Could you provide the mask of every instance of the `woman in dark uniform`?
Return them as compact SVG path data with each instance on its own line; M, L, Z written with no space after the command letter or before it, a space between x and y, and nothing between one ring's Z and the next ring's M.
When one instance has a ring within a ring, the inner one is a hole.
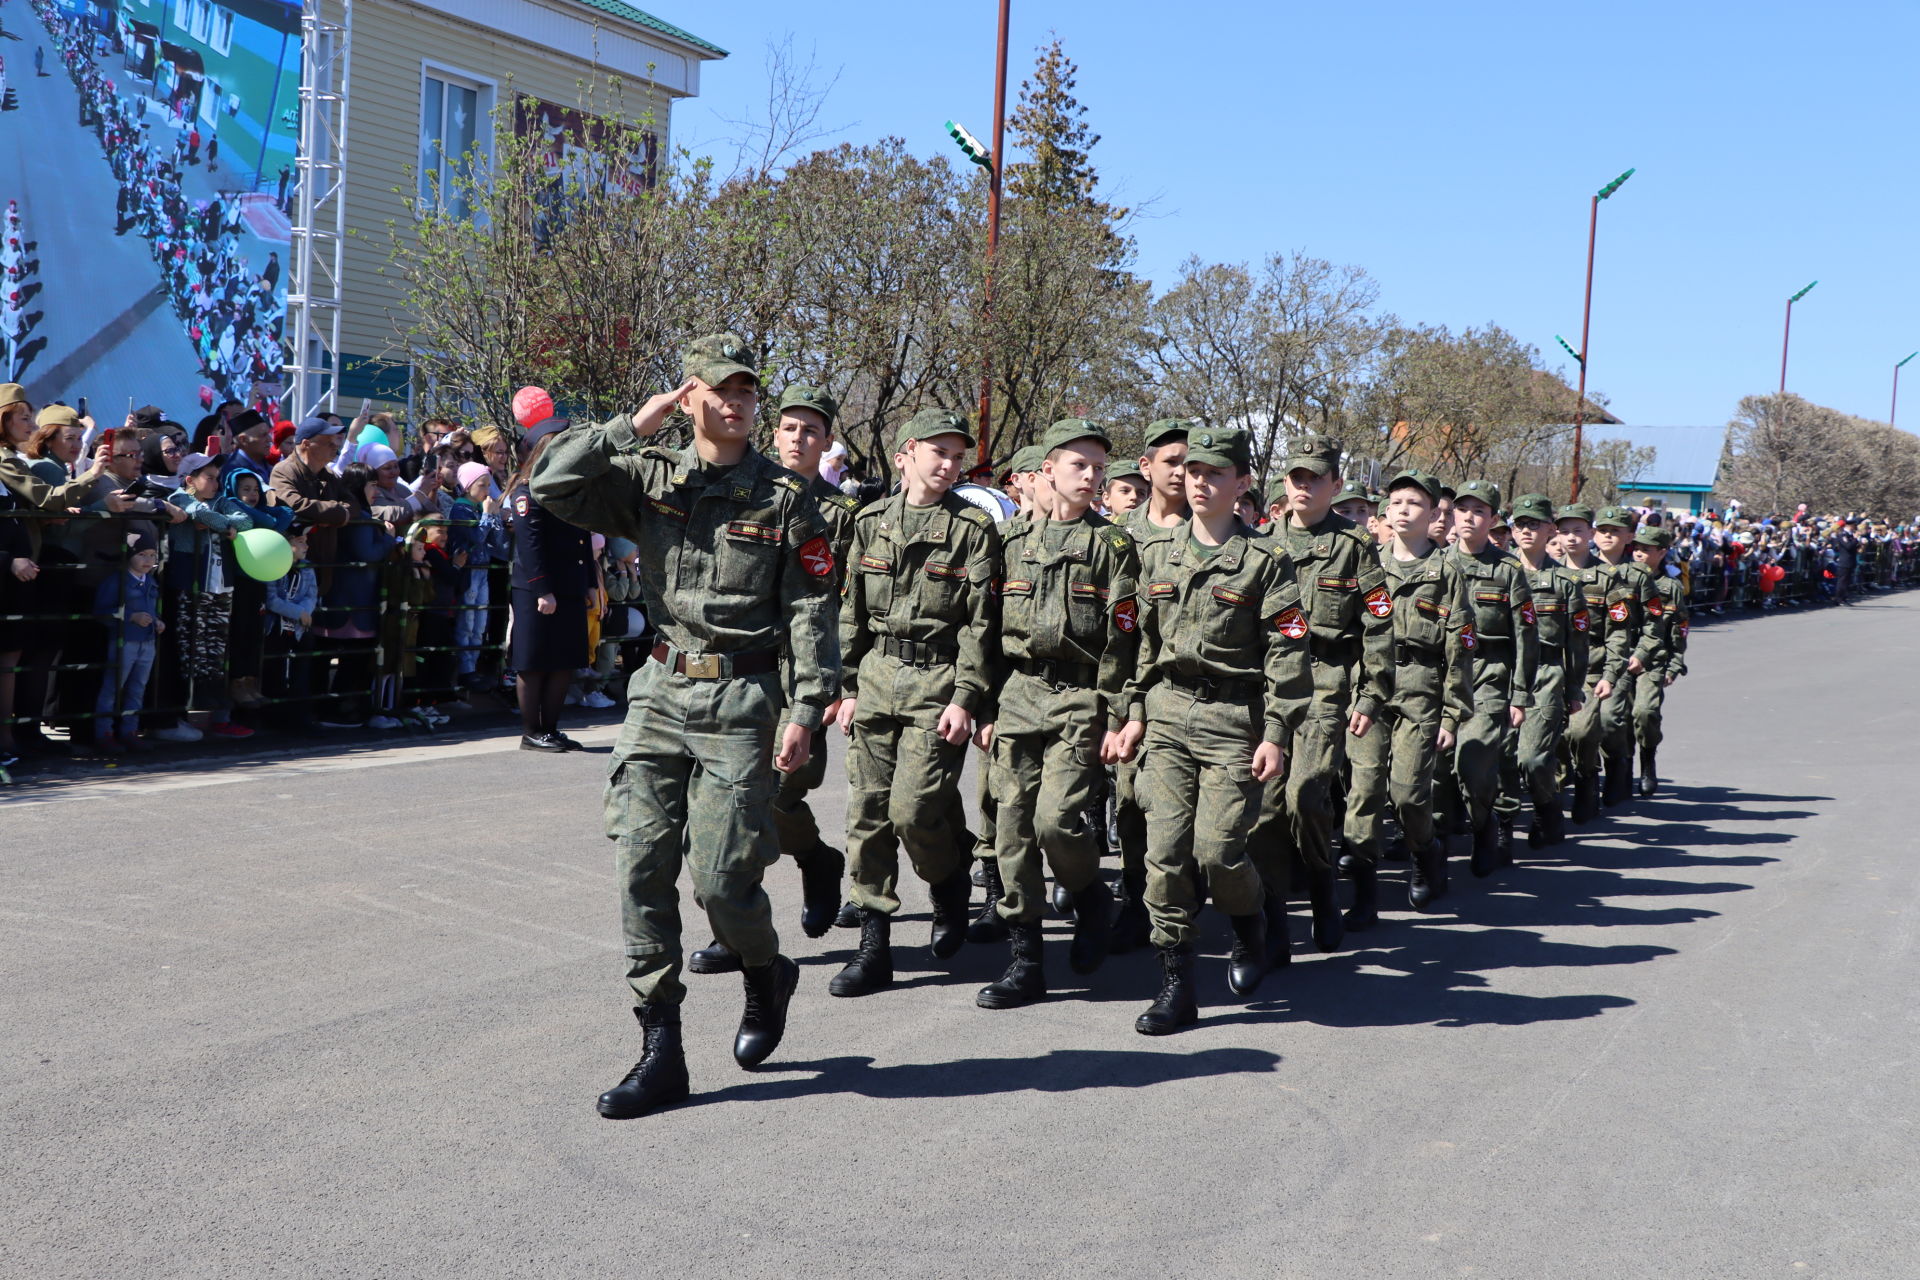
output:
M525 456L508 486L513 546L511 573L512 624L509 659L516 674L518 696L523 722L522 750L557 752L580 749L580 744L558 731L558 717L574 672L588 661L587 597L593 581L591 534L548 513L532 498L527 482L535 464L553 436L570 425L567 419L552 416L528 429Z

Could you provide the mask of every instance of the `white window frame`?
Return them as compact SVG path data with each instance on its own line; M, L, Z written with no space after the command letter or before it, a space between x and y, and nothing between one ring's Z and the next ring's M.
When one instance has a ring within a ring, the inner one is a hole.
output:
M430 60L422 60L417 98L419 127L415 137L425 139L426 84L430 78L446 85L475 90L476 103L475 140L479 164L490 166L494 152L493 119L497 98L497 82L460 67ZM451 158L443 154L436 157L442 197L447 190L445 162ZM424 174L416 174L416 193L420 188ZM441 106L444 120L444 92ZM419 149L424 160L424 144Z
M233 33L236 17L232 10L217 4L212 7L207 44L218 54L222 56L230 55Z

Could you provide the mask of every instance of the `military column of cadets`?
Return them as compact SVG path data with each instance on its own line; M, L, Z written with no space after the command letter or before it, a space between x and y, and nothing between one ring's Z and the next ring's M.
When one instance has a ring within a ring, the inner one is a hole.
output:
M1078 975L1149 941L1160 957L1160 987L1135 1029L1158 1036L1196 1022L1195 917L1210 899L1232 926L1226 983L1242 999L1291 956L1287 902L1299 860L1320 951L1379 920L1381 861L1407 861L1407 905L1422 911L1449 892L1447 836L1472 832L1472 872L1486 877L1512 862L1514 814L1530 801L1532 847L1562 840L1561 781L1572 778L1576 824L1631 796L1636 742L1642 795L1653 794L1664 688L1685 671L1685 599L1659 568L1670 536L1615 506L1599 511L1525 494L1503 515L1498 486L1402 470L1378 497L1341 480L1337 444L1312 437L1291 446L1271 523L1258 533L1242 521L1253 469L1247 434L1174 419L1150 424L1139 461L1110 461L1111 438L1087 420L1059 421L1012 463L1020 511L1003 522L953 492L975 438L962 415L922 409L897 432L898 492L861 510L818 475L839 409L824 389L792 386L779 400L775 464L749 445L761 389L744 340L717 333L683 351L684 384L627 415L560 435L534 468L533 496L570 522L637 542L649 613L663 638L634 678L606 793L643 1057L597 1104L608 1118L634 1117L689 1096L678 1009L684 998L678 876L685 861L714 938L687 967L744 974L745 1006L733 1052L750 1069L778 1048L799 969L781 953L761 875L782 851L801 866L804 933L857 926L859 947L829 984L832 995L858 998L891 986L902 847L932 901L931 954L947 959L968 943L1007 947L1006 975L977 992L981 1008L1010 1009L1045 998L1050 974L1041 929L1048 876L1073 925L1067 966ZM824 779L826 725L849 737L848 858L824 844L806 798ZM981 837L967 832L958 788L968 742L986 754ZM1100 798L1112 786L1120 864L1118 901L1101 872ZM692 419L692 444L677 452L648 442L676 409ZM1340 911L1337 873L1352 880L1352 905ZM987 899L969 919L976 879Z

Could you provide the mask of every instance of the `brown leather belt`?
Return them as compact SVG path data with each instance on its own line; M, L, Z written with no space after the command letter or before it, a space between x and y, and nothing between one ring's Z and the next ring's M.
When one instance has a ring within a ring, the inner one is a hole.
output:
M778 670L778 651L764 651L733 654L708 654L696 655L679 652L664 642L655 644L650 655L653 660L666 666L676 674L695 679L711 680L771 673Z

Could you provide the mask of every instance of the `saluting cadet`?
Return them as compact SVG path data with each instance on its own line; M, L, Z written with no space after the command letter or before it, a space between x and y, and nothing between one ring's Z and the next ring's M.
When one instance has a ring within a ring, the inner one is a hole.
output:
M1252 844L1269 888L1284 896L1290 881L1288 847L1297 848L1306 869L1315 943L1322 952L1336 950L1344 932L1336 889L1332 845L1345 817L1334 795L1344 775L1347 740L1364 736L1390 697L1393 672L1391 601L1373 539L1331 509L1341 487L1338 442L1312 435L1295 441L1284 464L1287 512L1267 533L1267 543L1291 568L1310 628L1309 648L1315 697L1292 743L1291 764L1283 782L1268 785Z
M826 527L835 565L829 584L836 606L858 502L821 478L822 458L832 443L838 403L821 388L793 384L782 393L773 438L775 459L802 479ZM781 777L772 808L780 850L793 858L801 873L803 903L800 924L807 937L818 937L832 928L845 861L839 852L824 843L806 796L825 782L828 749L824 735L814 734L808 761ZM717 939L707 947L690 953L688 969L703 974L738 971L740 958Z
M1544 494L1526 494L1515 500L1511 517L1515 559L1524 569L1533 599L1540 656L1534 684L1534 704L1518 731L1513 762L1518 776L1509 785L1516 792L1523 785L1532 798L1533 820L1528 844L1537 849L1559 843L1565 834L1559 796L1559 749L1572 713L1577 713L1585 696L1590 616L1582 589L1548 555L1548 544L1557 536L1552 503Z
M1612 581L1630 587L1639 607L1634 612L1638 630L1625 685L1615 691L1622 700L1609 718L1603 747L1606 775L1601 801L1609 807L1626 802L1633 794L1634 732L1632 713L1640 681L1667 644L1668 624L1665 605L1651 574L1632 560L1632 541L1637 522L1634 512L1614 505L1599 512L1595 520L1594 544Z
M1212 901L1230 918L1235 938L1228 959L1228 989L1242 998L1252 994L1275 960L1267 922L1273 907L1246 847L1263 786L1285 769L1284 743L1306 717L1314 691L1307 663L1308 624L1285 553L1251 539L1233 511L1250 480L1249 442L1242 431L1201 429L1189 433L1185 466L1191 519L1183 536L1152 542L1143 551L1141 580L1144 585L1140 659L1128 697L1130 719L1115 747L1123 759L1145 738L1140 780L1148 822L1148 904L1163 970L1159 995L1134 1024L1141 1034L1166 1035L1198 1020L1193 952L1196 876L1204 876Z
M600 1115L626 1119L686 1098L689 1087L678 1013L683 999L678 876L684 860L717 939L740 956L747 999L733 1051L743 1068L762 1063L780 1043L799 967L781 953L761 875L779 854L772 811L775 775L800 767L838 689L831 584L835 565L827 532L803 482L750 447L760 383L744 340L724 332L696 340L682 353L683 385L605 423L557 435L535 465L532 497L564 521L636 543L648 614L660 639L628 685L629 711L612 756L604 808L621 884L628 975L644 1034L644 1055L620 1083L599 1096ZM646 444L677 405L692 417L692 444L680 451Z
M857 516L840 617L844 691L836 722L850 736L848 841L854 900L862 910L860 949L829 985L835 996L861 996L892 985L890 922L898 909L899 847L904 844L916 874L929 885L933 908L931 949L935 958L950 958L966 940L970 851L954 821L964 749L992 695L990 658L993 624L992 584L999 574L999 537L990 515L950 493L974 439L964 418L947 410L923 409L901 428L895 445L903 460L901 491Z
M1636 532L1632 552L1634 560L1648 573L1659 596L1662 619L1667 625L1663 642L1641 677L1636 680L1633 710L1634 733L1641 753L1640 795L1653 797L1658 787L1656 753L1663 736L1662 717L1665 688L1686 674L1685 655L1690 625L1690 610L1681 579L1664 573L1663 560L1673 540L1670 530L1648 526Z
M1451 553L1464 572L1474 619L1474 713L1461 729L1455 756L1455 770L1474 836L1471 866L1475 876L1485 876L1511 862L1511 833L1519 799L1501 786L1502 765L1508 746L1533 707L1538 655L1535 607L1525 574L1511 559L1490 545L1489 536L1501 502L1498 486L1487 480L1472 480L1459 485L1454 500L1455 543Z
M1131 512L1124 525L1142 563L1151 544L1184 536L1191 517L1186 498L1185 462L1191 419L1169 418L1150 422L1143 433L1143 452L1138 465L1149 489L1145 504ZM1147 878L1147 824L1137 793L1141 756L1137 751L1133 758L1121 760L1115 767L1115 827L1121 855L1121 899L1111 933L1111 951L1119 955L1149 944L1152 925L1145 901Z
M979 741L990 752L999 868L1005 893L997 909L1011 936L1012 962L1002 979L980 990L976 1003L985 1008L1014 1008L1046 995L1041 928L1045 897L1042 859L1071 898L1075 923L1069 966L1080 975L1096 971L1108 952L1112 897L1098 870L1103 847L1085 817L1127 718L1125 687L1132 675L1137 645L1136 558L1131 538L1089 508L1100 486L1110 440L1101 429L1082 419L1057 422L1042 437L1043 471L1053 495L1051 519L1026 518L1010 523L1002 550L1000 646L1004 662L995 718L979 730Z
M1407 468L1389 480L1384 521L1392 536L1380 557L1392 603L1394 678L1382 725L1348 745L1353 764L1346 840L1356 899L1344 918L1348 929L1364 930L1377 921L1377 869L1381 849L1379 792L1390 797L1412 862L1408 883L1409 905L1420 911L1447 891L1444 847L1435 830L1434 782L1441 760L1450 761L1460 725L1472 715L1472 655L1476 642L1466 577L1457 561L1429 537L1432 512L1440 500L1440 482L1421 470Z

